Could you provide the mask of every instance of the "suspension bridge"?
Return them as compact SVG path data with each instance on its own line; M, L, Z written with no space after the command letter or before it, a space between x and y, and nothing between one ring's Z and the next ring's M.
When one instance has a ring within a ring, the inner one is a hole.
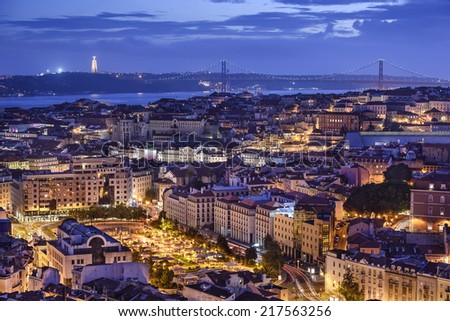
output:
M383 59L378 59L362 66L342 72L324 75L276 75L256 72L227 60L220 60L204 68L195 72L188 72L165 77L163 80L184 80L211 81L217 83L221 92L229 91L232 88L239 87L241 84L251 82L267 84L271 82L277 82L289 87L295 85L298 87L322 87L326 85L332 86L338 84L346 84L353 88L375 88L381 90L395 87L406 86L450 86L450 80L440 78L427 75L420 73ZM399 75L391 75L386 73L387 67L389 71ZM362 70L366 72L361 74Z

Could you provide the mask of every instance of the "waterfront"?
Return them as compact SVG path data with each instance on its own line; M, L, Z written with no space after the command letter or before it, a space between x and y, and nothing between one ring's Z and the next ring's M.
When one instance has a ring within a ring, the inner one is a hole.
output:
M71 102L85 98L99 101L111 104L145 105L163 98L186 99L195 96L206 96L211 94L211 92L203 91L198 92L173 92L151 93L126 93L104 94L88 94L66 95L44 96L16 97L0 97L0 108L19 107L27 109L38 107L46 107L55 104L59 104L65 102ZM300 89L298 90L263 91L263 94L278 94L282 95L297 94L300 92L304 94L310 94L321 93L328 94L345 92L341 90Z

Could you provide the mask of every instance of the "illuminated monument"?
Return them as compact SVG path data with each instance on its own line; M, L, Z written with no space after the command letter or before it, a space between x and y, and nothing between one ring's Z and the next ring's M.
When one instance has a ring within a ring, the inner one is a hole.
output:
M96 56L93 56L92 59L91 68L91 72L93 73L97 73L97 65Z

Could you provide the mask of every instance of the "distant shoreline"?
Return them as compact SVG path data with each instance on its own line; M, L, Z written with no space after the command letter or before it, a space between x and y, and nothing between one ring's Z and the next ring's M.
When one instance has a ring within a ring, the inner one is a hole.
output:
M59 95L37 96L5 97L0 97L0 108L11 108L18 107L26 109L47 107L56 104L60 104L66 102L73 102L79 99L89 99L112 104L145 105L163 98L186 99L196 96L206 96L212 94L212 92L198 91L181 91L178 92L144 93L122 93L100 94L81 94ZM341 94L348 91L342 90L319 90L305 89L303 90L271 90L263 91L262 94L296 95L300 93L305 94Z

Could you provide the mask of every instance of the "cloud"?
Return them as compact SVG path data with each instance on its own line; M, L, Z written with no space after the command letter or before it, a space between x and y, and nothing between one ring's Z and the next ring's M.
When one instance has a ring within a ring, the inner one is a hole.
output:
M316 34L323 33L326 31L328 24L324 23L319 23L321 24L316 24L311 26L305 27L298 29L299 32L305 34Z
M145 18L151 18L155 17L155 15L146 13L144 12L139 12L121 13L102 12L97 15L98 18Z
M245 3L245 0L210 0L211 2L216 3L234 3L236 4L241 3Z
M327 37L350 38L359 36L362 32L355 27L360 26L363 24L364 20L350 19L346 19L348 20L336 20L332 25L332 30L331 32L327 34Z

